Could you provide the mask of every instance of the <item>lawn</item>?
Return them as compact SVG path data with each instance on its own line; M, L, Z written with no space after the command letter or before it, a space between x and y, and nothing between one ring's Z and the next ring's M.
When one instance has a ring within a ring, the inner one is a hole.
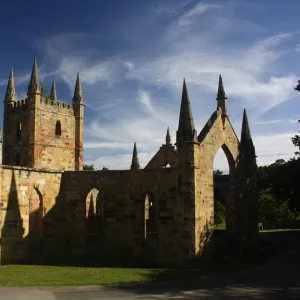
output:
M122 267L115 267L117 264L112 267L106 267L100 266L96 267L92 264L87 264L79 265L65 262L65 266L51 265L10 265L0 266L0 286L5 286L9 287L16 286L69 286L98 285L128 283L134 283L168 281L189 280L207 277L217 274L231 272L259 265L264 264L273 259L282 250L274 245L264 243L261 248L260 255L228 261L219 261L214 264L204 265L200 268L199 267L189 270L160 268Z
M130 282L142 282L149 281L156 273L158 274L164 270L129 268L103 268L77 267L55 266L20 265L8 265L6 266L0 266L0 286L59 286L88 285L111 284Z

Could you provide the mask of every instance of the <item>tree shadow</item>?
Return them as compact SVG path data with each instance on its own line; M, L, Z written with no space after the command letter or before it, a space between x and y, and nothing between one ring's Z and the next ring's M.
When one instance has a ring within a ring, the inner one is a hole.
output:
M275 233L264 233L261 238L261 244L260 253L256 257L246 256L235 260L233 257L225 262L212 264L203 263L201 267L199 266L188 269L175 269L155 270L151 273L147 275L149 283L141 284L121 284L117 286L108 286L104 289L111 290L120 290L124 292L139 295L147 295L147 299L161 299L162 295L166 299L170 299L175 297L181 297L183 299L203 299L299 299L300 293L300 254L300 232L287 232ZM224 248L220 248L221 253ZM225 240L225 236L221 234Z
M18 199L16 182L15 177L15 170L12 170L12 174L8 197L7 205L5 208L5 203L3 202L0 203L1 207L0 216L1 219L5 215L2 228L1 235L1 242L0 246L1 250L0 257L2 264L8 264L13 262L11 257L14 257L14 262L18 262L21 261L24 255L24 251L27 252L26 244L23 239L24 229L23 224L23 220L21 217L20 207Z

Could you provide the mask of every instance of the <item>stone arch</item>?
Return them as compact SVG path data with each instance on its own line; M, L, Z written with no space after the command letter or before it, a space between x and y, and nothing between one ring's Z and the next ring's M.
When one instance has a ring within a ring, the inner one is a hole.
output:
M86 197L85 204L85 213L86 229L86 233L89 234L93 234L99 232L99 227L104 218L104 213L103 198L102 198L99 190L95 188L92 188L88 193Z
M57 136L61 136L62 131L61 128L61 123L59 120L56 122L55 129L55 135Z
M153 192L152 191L148 191L145 196L144 203L144 235L145 239L153 238L157 237L158 233L158 205L157 200Z
M33 237L42 237L43 235L43 212L44 210L43 197L41 193L37 187L33 187L32 190L29 200L29 235Z
M228 196L226 206L226 224L227 232L231 232L234 231L237 220L236 211L236 206L234 198L234 190L236 178L236 163L239 152L239 141L229 120L228 117L223 117L220 112L215 112L211 117L199 135L198 139L200 143L198 161L201 172L199 171L197 178L197 188L196 215L196 230L203 235L204 231L208 231L208 235L212 233L214 225L214 189L213 166L214 159L218 150L222 148L228 161L230 178L229 183L229 190L230 196ZM196 246L199 247L198 251L202 248L203 244L200 235L196 235Z

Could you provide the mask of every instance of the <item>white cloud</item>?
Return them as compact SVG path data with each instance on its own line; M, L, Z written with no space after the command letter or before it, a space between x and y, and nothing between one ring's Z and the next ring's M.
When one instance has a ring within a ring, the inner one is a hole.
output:
M288 160L293 157L295 152L296 152L297 148L292 144L291 139L296 133L283 133L285 134L280 134L264 136L254 136L253 141L256 149L257 161L259 165L268 165L274 163L277 159L281 159Z
M88 164L94 164L94 166L98 169L102 169L102 167L106 167L111 170L123 170L130 169L130 167L132 159L132 154L118 154L120 155L110 156L101 156L99 157L95 160L85 162ZM143 167L149 162L152 157L151 153L139 152L138 156L141 167Z
M197 20L196 18L205 13L211 10L223 8L222 7L221 5L198 2L194 7L189 10L179 18L178 23L179 26L187 26L192 24L196 22Z
M298 120L294 119L281 120L279 119L277 120L267 120L252 122L252 124L257 125L264 125L280 123L288 123L293 124L298 123Z
M284 44L294 37L290 32L271 36L262 28L250 20L243 20L233 7L243 7L235 3L223 4L222 0L216 4L209 2L198 2L192 8L186 9L190 1L186 1L174 6L172 0L169 5L158 7L159 14L170 14L172 21L162 28L153 27L155 34L151 51L141 52L142 46L126 51L121 50L112 56L105 55L101 52L103 44L96 46L97 36L80 34L67 34L54 37L47 40L44 50L56 68L55 73L68 84L72 93L74 88L76 73L80 71L87 109L84 146L89 153L94 153L98 158L87 163L93 163L99 168L105 166L111 169L125 169L130 167L133 142L137 142L142 168L146 164L164 142L167 127L169 126L174 143L178 122L182 78L186 78L188 86L196 128L199 132L215 108L215 100L218 74L222 74L226 92L229 99L235 101L229 105L231 122L240 126L242 114L241 107L246 107L248 112L254 111L257 124L274 124L288 121L279 119L266 121L260 119L260 115L296 96L292 88L298 77L291 72L283 72L277 69L279 63L285 56ZM269 164L280 158L292 157L295 150L290 140L290 134L273 134L267 136L253 132L259 164ZM218 153L215 160L216 168L223 170L229 169L224 155ZM138 27L143 32L142 24L136 24L133 18L127 28ZM90 112L97 112L97 116L92 118ZM132 35L127 40L132 41Z
M16 85L22 84L28 82L29 82L31 74L32 73L28 73L23 75L17 76L14 74L15 84ZM0 80L0 86L6 86L8 82L9 74L9 72L7 78L7 79Z
M154 112L152 105L151 97L149 93L150 92L148 92L144 90L139 90L138 95L138 101L145 106L147 110L151 113L155 113Z
M254 136L253 139L254 145L256 149L257 161L258 165L269 165L273 163L278 159L283 159L287 161L294 156L294 152L297 150L292 143L291 140L295 133L283 133L285 134L270 135ZM126 151L126 154L112 155L101 156L94 160L86 163L93 163L99 170L104 166L110 169L129 169L131 163L132 155L133 143L85 143L84 146L87 149L121 149ZM140 164L142 168L146 165L158 150L163 141L156 144L154 142L149 148L149 144L138 143L137 145ZM220 148L215 157L214 162L214 169L218 169L226 173L228 172L229 168L227 159L222 149Z
M182 77L185 77L189 86L193 85L210 92L216 92L216 79L219 73L222 73L227 94L230 97L238 97L245 107L258 110L261 113L265 112L290 99L296 96L291 86L297 79L296 75L292 74L278 77L265 77L266 70L272 69L272 66L280 56L281 52L275 50L279 45L291 36L291 34L280 34L255 43L249 48L238 50L234 50L230 53L226 51L221 52L213 50L214 45L211 45L209 49L203 49L199 38L199 47L196 51L192 49L180 52L170 55L163 55L138 67L127 73L127 78L133 78L147 84L156 84L181 88Z

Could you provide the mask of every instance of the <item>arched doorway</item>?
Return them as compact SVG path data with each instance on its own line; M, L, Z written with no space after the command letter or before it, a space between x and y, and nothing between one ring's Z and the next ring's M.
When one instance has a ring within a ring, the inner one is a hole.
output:
M145 197L144 208L144 235L145 239L157 239L158 233L158 209L156 200L153 192L148 192Z
M32 190L29 201L29 235L32 237L38 238L43 236L43 198L40 192L35 186Z
M93 235L98 234L101 232L103 220L104 220L103 207L103 203L101 195L98 189L94 188L87 194L85 208L86 234L89 235Z
M223 149L222 150L222 146L217 152L214 159L213 170L213 182L214 190L213 188L214 198L214 228L218 230L222 230L226 229L227 221L227 214L226 210L227 204L227 200L228 196L233 196L230 193L230 171L228 161Z

